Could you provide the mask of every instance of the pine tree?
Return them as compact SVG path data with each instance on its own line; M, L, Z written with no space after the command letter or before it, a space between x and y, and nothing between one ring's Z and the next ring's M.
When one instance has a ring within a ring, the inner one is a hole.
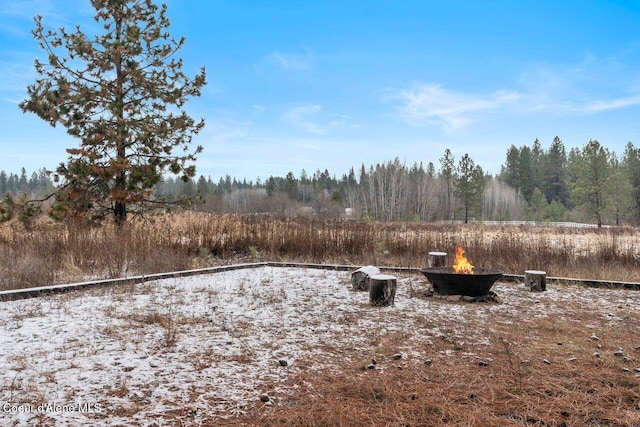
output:
M513 143L507 151L505 164L502 166L501 171L500 178L509 185L517 190L520 190L520 181L519 177L520 171L520 151Z
M205 196L209 194L210 193L210 189L207 182L206 178L202 175L200 175L196 185L197 193L201 196Z
M632 196L633 192L630 180L627 179L625 170L622 166L616 155L612 151L610 161L609 198L608 211L614 218L616 227L620 225L622 220L633 209L634 201Z
M603 216L607 209L611 194L611 186L612 154L596 140L590 140L579 152L572 150L572 173L574 178L572 195L577 205L582 205L595 218L598 227L602 227Z
M446 217L450 218L453 211L453 195L454 193L456 176L455 159L450 150L447 147L443 157L439 159L441 165L440 176L444 181L446 186L445 198L444 202L445 208L445 213Z
M76 212L95 220L111 215L119 225L125 223L128 213L142 213L154 206L153 187L160 182L165 172L181 175L185 183L195 175L195 167L191 164L203 147L190 148L191 138L203 128L204 120L196 121L182 109L189 98L199 96L205 81L204 69L192 79L182 72L183 61L175 56L185 42L184 38L176 40L168 34L169 21L166 15L166 4L159 7L150 0L91 0L96 11L95 20L103 31L90 37L77 26L73 32L61 27L57 32L44 29L41 16L35 16L36 28L31 32L47 56L47 62L35 61L35 69L39 77L28 89L28 98L19 105L23 112L33 112L53 126L62 125L70 135L80 140L79 148L68 148L69 160L58 167L56 177L64 180L58 195L58 212Z
M518 177L519 181L519 188L524 199L528 202L530 202L535 188L535 181L532 149L527 146L523 146L520 148L519 167L519 173Z
M0 198L4 196L9 190L8 185L8 178L5 171L3 170L1 171L0 172Z
M546 156L544 151L541 146L541 144L537 138L536 138L533 144L531 151L532 177L532 183L534 190L534 192L537 187L541 192L544 187L543 180L544 170L544 166L546 162Z
M298 200L299 196L298 181L294 176L293 172L288 172L286 176L283 184L284 186L283 190L291 200Z
M546 196L548 202L555 201L566 206L568 199L568 193L566 180L567 178L567 159L565 147L559 137L556 135L547 153L544 168L544 187Z
M626 174L626 178L629 182L632 200L632 206L635 222L640 224L640 149L636 148L632 142L628 142L625 148L625 153L624 151L622 166Z
M471 217L479 214L482 209L482 196L485 183L483 169L475 163L467 153L460 160L457 170L457 177L455 194L462 204L462 208L464 216L464 222L467 223Z
M27 193L29 190L29 184L28 182L26 169L22 166L20 176L18 183L18 191L22 193Z

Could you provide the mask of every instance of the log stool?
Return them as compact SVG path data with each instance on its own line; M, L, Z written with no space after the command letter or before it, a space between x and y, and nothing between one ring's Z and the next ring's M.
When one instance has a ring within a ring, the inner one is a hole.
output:
M368 265L360 268L352 273L352 286L354 291L369 291L369 280L370 276L380 274L380 269L376 267Z
M445 267L446 265L446 259L447 253L445 252L429 252L428 255L428 267Z
M524 282L525 286L531 291L537 292L541 292L546 290L546 272L537 270L525 270Z
M379 274L380 275L373 275L369 277L369 289L370 303L375 306L387 306L394 305L395 294L396 292L397 281L395 276Z

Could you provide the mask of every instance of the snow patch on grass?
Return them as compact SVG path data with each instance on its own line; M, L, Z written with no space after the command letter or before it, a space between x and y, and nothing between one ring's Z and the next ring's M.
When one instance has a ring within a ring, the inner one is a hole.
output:
M640 301L634 292L555 285L543 293L530 293L517 284L497 283L494 287L504 304L458 303L420 297L420 289L427 285L424 276L400 275L394 307L371 307L367 293L351 291L350 272L294 268L267 267L172 279L1 303L0 321L3 343L0 347L0 423L4 425L31 425L43 422L136 425L167 422L202 423L233 417L266 393L273 397L297 392L291 377L308 370L339 370L360 363L365 367L373 357L384 360L402 353L402 363L421 363L426 359L458 357L473 359L480 348L491 345L493 327L514 328L527 324L532 329L542 318L560 322L571 322L578 311L589 310L593 329L605 322L623 324L626 312L640 310ZM57 404L59 410L37 411L45 405Z

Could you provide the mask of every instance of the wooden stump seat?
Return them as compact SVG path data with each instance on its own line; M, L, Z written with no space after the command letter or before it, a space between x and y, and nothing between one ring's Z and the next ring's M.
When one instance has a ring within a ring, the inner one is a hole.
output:
M369 289L370 303L375 306L387 306L394 305L395 296L397 284L396 276L379 274L380 275L374 275L369 277Z
M537 270L525 270L524 281L525 286L531 291L537 292L541 292L546 290L546 272Z
M446 265L446 261L447 253L445 252L429 252L428 255L428 267L445 267Z

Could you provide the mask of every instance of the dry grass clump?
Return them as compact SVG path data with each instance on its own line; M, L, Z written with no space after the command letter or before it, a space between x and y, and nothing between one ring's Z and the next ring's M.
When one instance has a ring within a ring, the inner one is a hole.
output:
M308 370L291 379L288 386L297 388L294 394L277 396L267 404L256 401L247 414L229 425L264 426L430 426L434 425L493 426L640 426L640 361L639 314L632 313L620 320L626 326L621 328L607 322L597 324L598 320L585 305L570 305L567 310L569 319L562 322L549 318L541 318L534 322L514 317L491 318L488 325L470 325L477 331L482 329L490 341L489 345L461 342L445 334L425 349L425 358L396 359L391 353L377 357L376 365L366 366L369 361L352 362L343 370Z
M303 375L297 378L299 389L295 396L277 401L274 407L257 404L248 416L237 420L237 425L282 426L423 426L442 425L477 426L631 426L640 424L638 381L636 376L620 372L614 373L610 367L590 364L558 364L537 375L528 374L522 389L514 388L509 372L501 368L481 367L460 364L453 366L412 366L401 370L375 371L359 371L355 369L345 373L320 372ZM508 366L508 359L496 357L490 365Z
M545 227L504 227L475 225L415 223L383 223L347 220L324 220L257 215L245 216L184 212L177 214L167 214L131 222L123 229L108 223L98 228L74 227L43 220L26 230L17 222L0 224L0 289L20 288L76 281L96 277L120 277L187 269L240 261L282 260L363 265L426 267L428 251L438 250L453 253L458 245L464 246L470 260L480 267L489 267L520 275L527 269L542 269L552 276L607 280L640 281L640 249L637 230L628 228L586 229L569 229Z

